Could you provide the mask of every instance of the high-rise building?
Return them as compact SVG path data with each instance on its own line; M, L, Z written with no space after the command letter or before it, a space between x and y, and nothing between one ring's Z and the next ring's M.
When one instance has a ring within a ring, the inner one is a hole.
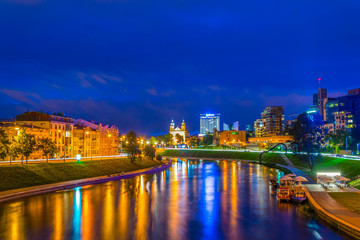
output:
M232 130L237 131L239 131L239 122L237 121L233 123L232 126Z
M318 105L318 94L316 93L314 94L313 95L313 105L316 106Z
M325 118L325 104L327 100L327 89L324 89L319 87L318 90L317 99L318 97L318 102L317 106L318 106L319 113L323 118L324 120Z
M360 131L360 128L358 128L360 125L360 89L354 89L348 91L348 95L335 98L327 99L325 106L325 119L327 123L327 126L333 126L330 128L336 130L341 129L345 129L353 131Z
M220 114L200 114L200 135L205 135L209 133L211 134L213 132L213 128L216 128L218 132L219 130L220 132Z
M256 137L273 136L278 135L282 135L283 131L284 111L284 107L282 106L270 106L265 108L263 112L261 114L261 119L257 119L254 123L255 135Z
M223 131L229 131L230 129L229 125L225 123L223 123Z

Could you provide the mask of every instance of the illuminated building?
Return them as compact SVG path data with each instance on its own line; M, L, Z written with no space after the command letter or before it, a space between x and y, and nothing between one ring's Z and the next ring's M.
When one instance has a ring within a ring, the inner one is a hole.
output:
M86 157L95 156L99 156L114 155L118 154L118 129L113 126L103 125L100 123L89 122L81 119L75 120L73 118L67 117L63 114L57 113L52 114L40 112L26 112L26 113L18 115L14 121L10 122L1 122L1 125L8 135L10 141L12 141L14 135L16 135L19 129L24 129L26 133L35 135L35 139L44 138L49 138L55 143L58 150L56 157L60 158L65 157L74 157L79 153ZM44 158L40 152L35 152L29 157L35 159Z
M246 131L233 131L229 130L231 131L224 131L220 132L220 143L223 144L244 144L245 146L246 142Z
M320 114L323 118L324 120L325 118L325 106L327 99L327 89L324 89L319 87L318 90L317 98L318 102L317 107L318 105L318 110Z
M230 130L239 131L239 122L237 121L235 122L230 125L226 124L227 123L223 123L223 131L228 131Z
M355 112L360 110L360 94L358 95L354 95L353 91L357 92L354 90L349 90L348 92L352 93L352 95L348 94L350 95L343 96L329 100L326 104L326 121L329 122L334 122L335 120L335 114L341 112L348 112L355 113Z
M216 128L218 132L219 130L220 132L220 114L200 114L200 135L202 135L202 136L213 132L213 129Z
M172 120L170 124L170 129L169 133L173 135L173 141L176 143L178 143L175 136L178 134L182 136L184 140L185 143L187 143L190 137L190 135L186 128L186 125L184 120L183 120L180 128L175 126L174 120Z
M284 110L284 106L270 106L265 108L263 112L261 114L261 119L257 119L254 123L255 135L257 137L270 136L281 135L283 132Z
M294 140L293 136L285 135L279 135L277 136L258 137L250 138L247 140L251 143L264 143L269 144L280 143L284 143L294 141Z

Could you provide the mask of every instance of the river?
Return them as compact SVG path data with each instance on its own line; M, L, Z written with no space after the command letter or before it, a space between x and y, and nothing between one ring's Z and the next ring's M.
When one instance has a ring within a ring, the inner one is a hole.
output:
M283 175L280 171L255 164L222 161L182 160L172 164L169 170L150 175L142 175L131 179L127 179L69 189L0 204L0 239L12 240L33 239L51 239L55 240L68 239L107 239L234 239L323 239L328 240L345 238L314 218L306 217L300 212L300 207L285 203L278 203L276 199L271 193L268 182L270 176L277 178Z

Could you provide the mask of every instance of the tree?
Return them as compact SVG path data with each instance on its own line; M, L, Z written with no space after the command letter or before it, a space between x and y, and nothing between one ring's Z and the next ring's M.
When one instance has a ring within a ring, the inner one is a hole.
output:
M191 137L190 140L190 145L191 147L198 146L200 141L200 139L194 136L195 137Z
M339 151L341 147L343 147L346 142L346 138L350 136L350 133L344 130L338 130L334 133L330 133L325 136L327 137L325 137L331 147L335 149L336 154L339 154ZM348 144L351 144L351 138L348 139Z
M324 141L324 134L321 126L323 122L322 117L318 114L313 115L309 115L305 113L298 115L295 123L293 128L289 130L290 135L294 136L294 142L297 144L298 148L295 148L300 152L302 151L307 152L309 165L312 172L314 163L313 154L323 145Z
M137 155L138 155L142 152L139 149L139 143L138 143L136 134L134 131L130 130L126 136L126 140L127 141L123 142L123 148L125 153L129 155L128 156L132 164L135 160Z
M213 136L209 134L207 136L206 134L203 138L203 141L202 141L204 145L209 145L213 144Z
M143 150L144 156L149 157L152 161L155 156L156 150L153 146L152 144L147 144L144 148Z
M21 129L15 137L14 135L14 142L18 144L20 148L20 154L24 157L26 158L26 164L28 159L28 158L35 150L36 145L35 136L31 134L27 134L24 129ZM23 164L23 157L21 161Z
M9 153L10 142L7 135L4 130L0 129L0 158L1 160L2 158L3 162Z
M152 136L149 141L151 143L149 144L155 145L156 142L158 142L156 138ZM159 142L161 142L160 140Z
M20 145L16 142L13 141L10 145L9 148L10 164L12 159L15 160L16 157L21 153L21 149Z
M177 144L182 143L184 142L184 137L178 133L176 133L175 137L176 143L179 143Z
M157 139L158 142L164 142L164 144L168 146L168 145L172 145L174 136L172 134L168 133L169 134L166 134L162 136L158 136Z
M52 139L46 138L41 138L43 139L38 139L37 144L37 145L36 149L42 151L44 157L45 155L46 159L46 162L48 162L49 156L53 155L58 152L58 150L55 143L50 140Z

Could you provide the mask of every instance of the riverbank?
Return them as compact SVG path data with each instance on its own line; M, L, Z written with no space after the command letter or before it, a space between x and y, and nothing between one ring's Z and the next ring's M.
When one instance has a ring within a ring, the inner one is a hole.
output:
M63 182L30 187L11 190L5 191L0 193L0 202L4 202L26 197L62 190L92 184L96 184L103 183L108 181L124 179L131 178L144 174L152 174L158 172L163 171L171 167L171 162L168 162L161 165L139 170L125 173L115 174L110 175L84 179Z
M319 217L337 229L343 232L352 237L352 239L360 239L360 215L355 211L353 211L343 205L348 200L350 200L344 196L348 195L352 199L354 194L360 194L355 192L347 192L329 193L322 188L319 184L307 184L305 189L308 200L313 209Z
M0 166L0 192L8 190L23 188L42 185L62 182L74 180L91 178L96 177L140 170L161 165L162 163L156 160L152 160L144 158L140 161L138 160L132 164L128 158L119 158L117 159L98 160L88 161L71 162L61 163L49 163L6 165Z

